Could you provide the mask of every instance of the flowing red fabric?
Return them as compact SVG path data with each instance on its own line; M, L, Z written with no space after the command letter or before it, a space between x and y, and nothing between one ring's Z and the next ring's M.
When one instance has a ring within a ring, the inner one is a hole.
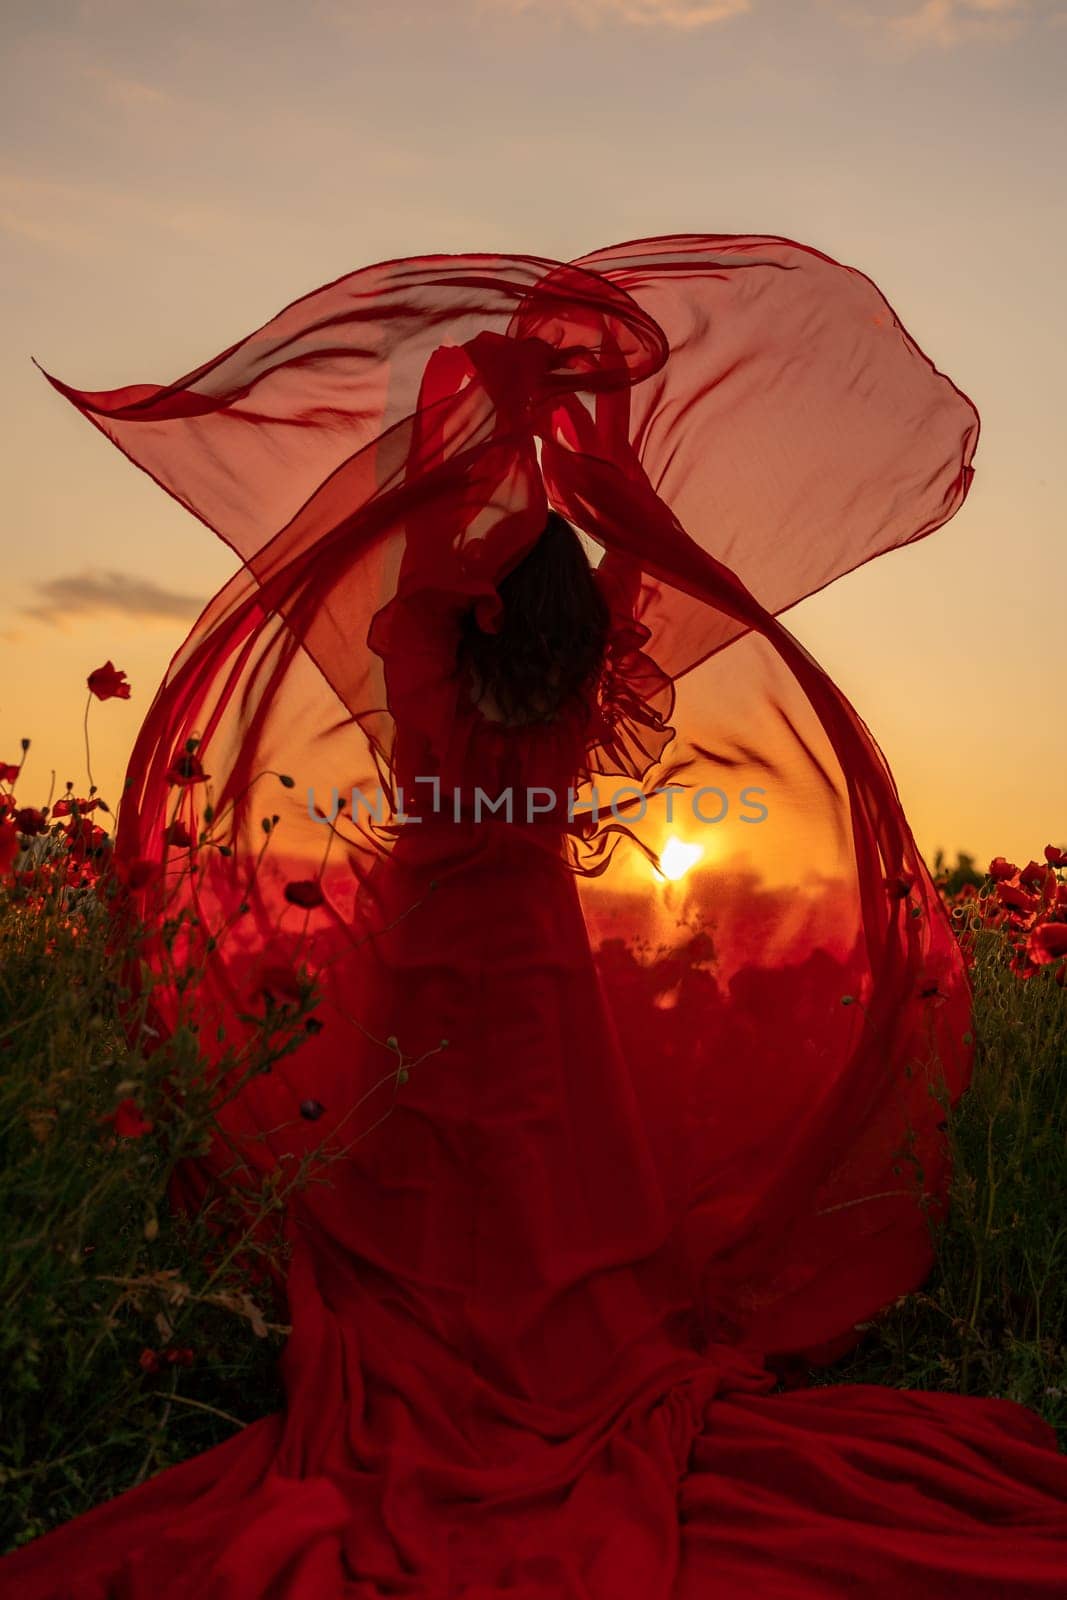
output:
M979 424L973 406L921 353L870 279L815 250L780 238L691 235L635 241L564 263L527 255L424 256L367 267L314 292L179 381L94 394L49 380L138 465L228 543L242 562L176 654L135 744L117 837L117 860L157 863L181 932L155 949L159 1025L196 1022L211 1074L286 965L320 980L322 1030L227 1102L218 1147L179 1175L174 1200L190 1206L243 1155L245 1175L264 1175L332 1137L348 1154L289 1204L287 1408L7 1558L0 1571L26 1597L409 1597L413 1600L707 1600L711 1596L1054 1596L1067 1586L1067 1464L1046 1424L1016 1403L855 1385L774 1392L784 1362L829 1362L860 1339L857 1325L924 1279L946 1188L943 1092L958 1098L969 1075L970 994L955 942L882 756L855 710L777 616L842 573L941 526L966 496ZM535 541L552 506L585 534L613 620L596 706L534 729L495 724L470 702L454 668L461 616L496 626L499 582ZM192 994L166 978L179 957L203 968Z

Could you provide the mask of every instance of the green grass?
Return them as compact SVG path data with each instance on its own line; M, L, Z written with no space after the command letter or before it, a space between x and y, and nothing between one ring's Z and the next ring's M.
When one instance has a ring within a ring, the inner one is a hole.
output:
M19 890L0 889L0 1338L4 1401L0 1421L0 1548L9 1549L229 1436L237 1426L278 1408L282 1398L274 1366L286 1334L280 1299L258 1268L265 1248L281 1258L281 1198L266 1185L241 1212L220 1192L192 1219L170 1209L165 1195L175 1163L203 1148L214 1124L195 1034L182 1029L153 1052L140 1048L138 1009L121 983L122 962L105 948L106 911L93 892L61 886L33 906ZM130 1098L154 1124L151 1136L121 1137L105 1118ZM258 1061L282 1053L265 1023Z
M865 1341L851 1356L817 1376L817 1382L863 1382L1008 1398L1033 1408L1056 1428L1062 1449L1067 1445L1067 989L1056 982L1052 965L1023 980L1008 964L1003 932L987 925L981 902L961 903L954 914L972 943L976 1052L972 1083L947 1121L953 1168L948 1219L936 1235L937 1266L926 1286L900 1299L872 1325Z
M279 1297L255 1270L257 1253L219 1195L194 1219L171 1213L165 1198L174 1163L201 1148L213 1125L194 1034L181 1031L155 1052L144 1050L116 959L105 950L106 911L93 893L57 887L32 906L18 887L0 890L0 1348L5 1394L0 1430L1 1549L19 1544L217 1442L283 1403L275 1366L286 1332ZM1007 966L1003 937L973 904L959 907L974 947L977 1055L974 1085L948 1120L954 1167L951 1214L938 1240L937 1270L922 1291L903 1298L874 1324L859 1351L813 1381L864 1382L1008 1397L1033 1407L1062 1431L1067 1427L1067 1212L1063 1196L1067 1145L1067 992L1047 968L1024 981ZM105 1118L126 1098L133 1098L155 1125L151 1137L118 1137ZM280 1219L282 1199L268 1189L256 1200L269 1226ZM239 1244L221 1249L218 1238L232 1234Z

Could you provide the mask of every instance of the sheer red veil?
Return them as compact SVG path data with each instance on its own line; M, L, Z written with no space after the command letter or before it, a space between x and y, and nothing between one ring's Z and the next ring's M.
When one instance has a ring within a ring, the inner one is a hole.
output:
M151 862L163 875L137 892L148 915L188 913L151 951L160 1026L191 1016L210 1064L249 1029L265 995L302 969L322 982L321 1028L225 1107L224 1128L260 1171L359 1119L369 1127L403 1089L401 1066L444 1071L432 1015L376 1016L376 930L385 915L376 868L403 836L412 797L398 794L395 712L402 703L444 736L428 641L436 622L474 605L491 628L497 583L538 537L550 505L634 575L634 611L605 689L608 729L573 800L567 843L594 952L685 1253L704 1337L826 1358L848 1345L856 1323L923 1278L945 1177L939 1084L956 1097L968 1075L969 992L956 944L880 751L848 701L777 616L871 557L929 534L961 506L979 426L973 405L924 357L870 279L815 250L780 238L684 235L631 242L565 263L524 255L433 255L376 264L313 292L177 382L92 393L49 380L129 457L233 548L241 563L175 654L133 751L115 844L119 870ZM189 1202L233 1157L222 1145L182 1172L177 1196ZM203 969L191 992L169 976L188 959ZM462 875L446 871L428 893L455 894ZM458 829L454 865L479 834ZM325 1109L313 1125L298 1111L307 1101Z

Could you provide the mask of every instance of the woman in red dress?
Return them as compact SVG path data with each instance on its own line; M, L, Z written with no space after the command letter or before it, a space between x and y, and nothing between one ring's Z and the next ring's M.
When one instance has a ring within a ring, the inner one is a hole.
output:
M187 1206L232 1167L233 1145L262 1173L358 1131L324 1184L294 1191L288 1213L286 1408L5 1559L0 1572L27 1597L409 1597L422 1600L707 1600L711 1595L1053 1597L1067 1584L1067 1465L1045 1423L1013 1402L850 1386L775 1391L788 1364L830 1362L862 1337L858 1325L924 1278L947 1179L941 1120L969 1074L970 993L950 927L871 734L777 614L867 559L934 530L959 508L971 480L977 415L918 349L868 278L785 239L693 235L638 241L563 264L527 256L436 256L384 263L326 285L176 384L91 393L50 380L139 465L233 546L243 562L174 659L134 747L117 857L158 863L184 922L180 953L202 969L192 1002L211 1073L217 1033L240 1039L254 997L287 961L319 979L321 1030L225 1105L218 1147L180 1174L173 1199ZM191 1004L158 950L157 1014L168 1026ZM262 863L262 815L278 815ZM197 843L174 852L175 819Z

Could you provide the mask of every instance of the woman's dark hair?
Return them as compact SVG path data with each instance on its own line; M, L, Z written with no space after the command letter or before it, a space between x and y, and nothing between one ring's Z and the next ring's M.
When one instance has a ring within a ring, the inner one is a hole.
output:
M603 665L609 629L609 612L576 530L558 513L550 510L544 530L524 558L497 586L504 607L499 633L484 633L476 623L473 607L463 619L456 662L474 678L479 700L488 697L507 723L550 721L566 705L591 691Z

